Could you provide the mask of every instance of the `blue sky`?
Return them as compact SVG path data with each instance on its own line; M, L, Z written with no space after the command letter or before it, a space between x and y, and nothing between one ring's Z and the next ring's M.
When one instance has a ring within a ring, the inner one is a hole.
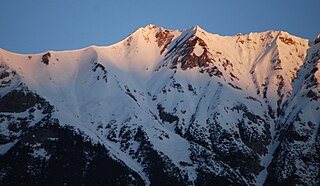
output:
M157 1L137 0L1 0L0 5L0 48L19 53L37 53L49 50L56 50L77 49L92 45L110 45L123 39L138 28L152 23L168 29L185 29L195 25L199 25L208 32L224 35L232 35L236 34L270 30L284 30L294 35L313 40L320 32L319 18L320 14L320 0L219 0L161 0Z

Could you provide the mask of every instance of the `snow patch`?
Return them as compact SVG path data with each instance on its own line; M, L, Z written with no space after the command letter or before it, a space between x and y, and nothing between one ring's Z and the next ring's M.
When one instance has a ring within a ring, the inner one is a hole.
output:
M43 159L47 161L50 159L51 155L43 148L35 148L37 149L33 149L33 153L30 153L31 156L35 158L39 158Z
M15 141L6 144L0 145L0 155L3 155L4 154L14 146L18 141L19 140L13 140Z
M198 42L197 43L194 48L193 53L199 57L204 53L204 50L202 46L200 46Z

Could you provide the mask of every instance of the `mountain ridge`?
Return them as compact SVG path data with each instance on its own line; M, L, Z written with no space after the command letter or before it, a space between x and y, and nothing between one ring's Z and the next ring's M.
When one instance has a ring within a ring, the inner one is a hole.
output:
M24 55L40 55L44 54L48 52L63 52L74 51L83 50L93 47L91 48L100 47L110 47L119 44L124 41L132 35L140 30L155 29L159 31L163 30L174 31L179 31L179 32L195 30L200 30L200 32L204 32L213 35L215 35L223 37L231 37L240 35L243 36L247 36L247 35L259 33L280 32L287 34L294 37L304 39L301 37L292 35L286 31L276 30L257 31L248 33L243 35L244 34L240 33L233 35L221 35L214 33L212 33L208 32L199 25L195 25L189 28L185 29L177 30L171 29L167 29L160 26L158 26L155 24L149 24L144 27L140 27L136 30L134 31L122 40L113 44L109 45L97 46L99 45L93 45L86 47L77 49L63 50L50 50L42 52L36 53L31 53L21 54L17 52L12 52L3 48L0 47L1 52L8 52L13 54ZM311 40L307 39L304 40L307 40L311 42Z

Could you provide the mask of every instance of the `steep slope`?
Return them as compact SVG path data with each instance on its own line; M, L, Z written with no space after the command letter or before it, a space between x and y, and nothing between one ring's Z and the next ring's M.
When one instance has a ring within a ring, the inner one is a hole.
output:
M320 44L315 44L308 50L308 54L304 63L298 71L297 76L293 83L293 91L292 95L289 99L289 102L286 117L282 118L282 126L279 126L279 144L276 150L271 164L268 168L270 173L267 180L266 185L278 185L285 184L290 185L297 184L316 185L320 183L320 179L319 175L320 169L320 131L319 112L320 106L319 101L320 95L319 82L320 78L319 74L320 48Z
M320 119L317 113L319 106L319 44L314 44L310 49L308 41L280 31L270 31L245 35L223 36L209 33L197 26L184 30L168 30L152 25L139 29L122 41L114 45L101 47L94 46L79 50L58 52L50 51L46 53L33 55L20 55L1 50L0 55L1 68L0 73L0 110L1 128L0 163L7 166L0 168L0 182L5 183L12 178L13 154L18 153L24 166L33 165L41 166L36 170L30 170L28 176L36 180L45 175L56 174L61 167L50 168L56 158L64 158L67 165L68 157L76 156L83 165L80 169L90 174L95 169L85 166L85 161L97 168L101 159L106 163L98 167L101 171L112 164L119 173L119 178L112 174L104 180L97 179L97 184L110 181L117 184L134 184L173 185L208 185L212 184L231 185L319 184L319 127ZM79 144L77 153L57 153L55 145L59 143L69 144L72 140ZM69 133L72 138L52 143L50 138L59 138L60 132L62 137ZM39 138L45 130L55 131L50 135ZM91 177L84 176L80 183L90 183ZM120 176L128 176L132 178L119 183ZM37 132L35 142L27 142ZM27 175L16 175L15 179L21 178ZM77 174L70 176L70 181ZM306 177L304 172L310 172Z

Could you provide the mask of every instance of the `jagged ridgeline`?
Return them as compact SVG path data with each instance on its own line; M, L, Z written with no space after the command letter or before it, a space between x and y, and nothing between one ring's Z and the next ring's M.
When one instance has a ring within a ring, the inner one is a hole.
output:
M224 36L209 33L197 26L184 30L169 30L152 25L139 29L122 41L111 46L93 46L79 50L63 51L49 51L41 54L23 55L0 50L0 185L7 185L271 185L320 185L320 90L319 86L320 76L319 68L320 46L318 39L314 42L294 36L282 31L269 31L244 35Z

